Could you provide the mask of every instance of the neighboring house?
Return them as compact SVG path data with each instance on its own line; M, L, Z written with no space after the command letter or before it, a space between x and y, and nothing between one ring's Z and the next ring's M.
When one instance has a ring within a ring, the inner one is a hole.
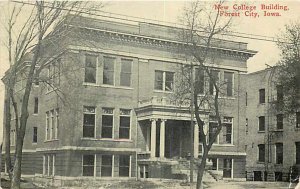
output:
M284 98L284 93L281 86L276 84L276 67L273 67L245 75L246 86L246 122L246 136L247 142L246 146L247 160L247 164L246 168L247 172L247 180L262 181L262 180L275 181L289 181L290 173L292 168L293 175L299 175L300 167L300 140L299 136L300 132L300 113L298 112L291 116L284 115L280 110L280 103L282 103Z
M31 175L37 178L54 178L60 180L92 178L102 179L102 177L117 178L174 178L174 165L181 159L186 159L190 151L190 119L189 106L175 103L171 100L176 86L176 79L182 65L189 64L178 51L178 46L183 44L177 40L178 28L147 23L129 24L81 17L64 21L55 29L58 33L66 27L74 30L67 35L60 35L61 39L55 44L57 48L64 48L63 54L56 56L52 52L55 47L50 47L44 51L47 55L55 57L47 65L40 75L41 78L48 78L51 85L41 82L34 85L29 107L30 115L28 121L24 145L23 165L22 170L24 175ZM221 98L226 102L222 110L224 127L209 154L213 169L224 178L235 179L244 179L246 161L245 144L246 131L244 86L240 76L247 71L246 60L257 52L247 49L247 43L222 40L215 40L213 51L218 53L218 63L213 66L218 80L227 82L227 90ZM214 128L215 120L208 109L203 109L201 115L210 131ZM195 158L201 157L201 141L196 125L194 142ZM209 90L209 83L205 83L203 90Z

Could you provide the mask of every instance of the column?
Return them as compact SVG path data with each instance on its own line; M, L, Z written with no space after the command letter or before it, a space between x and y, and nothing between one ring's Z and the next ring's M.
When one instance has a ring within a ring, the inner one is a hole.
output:
M160 158L164 158L165 156L165 121L167 121L162 119L160 125L160 152L159 150L160 154Z
M194 124L194 158L198 158L199 150L199 129L198 124Z
M150 157L155 157L156 145L156 121L155 119L151 119L151 152Z
M150 140L151 136L150 138L151 134L151 126L147 125L146 132L146 150L147 152L151 151L150 147L151 143L151 138Z

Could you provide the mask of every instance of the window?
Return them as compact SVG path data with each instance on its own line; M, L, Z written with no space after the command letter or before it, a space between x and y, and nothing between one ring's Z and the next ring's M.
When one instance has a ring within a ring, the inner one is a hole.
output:
M283 181L283 173L281 172L275 172L275 181Z
M209 140L213 140L212 139L215 134L217 130L218 122L217 123L217 118L213 116L210 116L209 119ZM218 143L218 136L215 141L212 143Z
M47 91L51 91L56 88L60 85L60 69L61 59L58 59L56 60L50 64L48 66L48 78L49 80L47 82Z
M223 131L222 129L223 135L223 143L226 144L232 144L232 121L233 119L229 117L224 117L223 126Z
M48 155L44 155L43 158L43 175L50 176L54 176L55 174L55 155L53 154L46 154Z
M282 130L283 128L283 114L278 114L277 116L276 114L276 118L277 122L276 125L278 130Z
M246 135L248 132L248 118L246 118Z
M38 110L39 104L38 97L35 97L34 100L34 114L38 114Z
M37 143L37 127L33 127L33 143Z
M296 164L300 164L300 142L295 142L296 150Z
M84 106L83 111L83 137L95 137L95 107Z
M265 116L260 116L259 119L259 131L265 131Z
M259 103L265 103L265 89L259 89Z
M258 162L265 162L265 144L259 144L258 147Z
M120 109L120 120L119 137L121 139L130 139L130 116L131 110L124 109Z
M111 155L102 155L101 162L101 177L111 177L112 175L113 158L113 156Z
M119 176L122 177L129 177L130 165L130 156L128 155L120 155L119 158Z
M224 80L226 87L226 95L229 96L233 96L233 73L229 72L224 72Z
M103 84L112 85L114 85L114 66L115 58L109 57L104 57L103 72Z
M82 171L82 176L94 176L95 159L95 156L93 155L83 155Z
M56 123L55 126L56 124L55 134L54 138L57 139L58 137L59 122L59 109L56 109L55 113L56 111Z
M140 165L140 178L149 178L149 166L147 165Z
M282 164L283 162L283 143L276 143L276 145L275 143L276 152L275 156L276 154L275 158L276 160L276 164Z
M300 128L300 112L296 112L296 128Z
M132 60L122 59L121 60L121 69L120 80L120 84L121 86L125 86L130 87L131 85L131 74Z
M248 103L248 96L247 91L245 95L245 99L246 103L245 101L247 107Z
M97 61L97 57L92 55L85 55L85 71L84 82L91 83L96 83L96 69Z
M276 86L277 92L277 102L283 102L283 86L282 85L278 85Z
M211 170L212 169L213 170L217 170L218 166L217 168L218 160L217 158L209 158L209 160L212 164Z
M174 73L172 72L160 71L156 70L155 73L155 84L154 89L157 90L167 91L171 91L173 90L174 82Z
M101 137L104 138L113 138L113 114L114 110L111 108L103 108L102 111L102 126Z
M209 86L209 92L212 96L213 95L216 89L215 88L214 84L218 85L219 79L219 71L217 70L211 70L211 72L210 70L211 74Z
M52 109L52 110L46 112L46 131L45 136L46 140L48 140L57 139L58 135L59 119L59 109L55 109L57 110Z
M205 77L204 70L199 68L200 69L196 69L196 89L198 90L198 94L204 94L205 81Z

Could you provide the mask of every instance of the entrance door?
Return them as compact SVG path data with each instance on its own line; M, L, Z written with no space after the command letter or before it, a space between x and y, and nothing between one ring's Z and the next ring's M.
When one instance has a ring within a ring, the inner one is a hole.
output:
M223 166L224 164L223 171L223 178L231 178L232 176L232 159L223 159Z

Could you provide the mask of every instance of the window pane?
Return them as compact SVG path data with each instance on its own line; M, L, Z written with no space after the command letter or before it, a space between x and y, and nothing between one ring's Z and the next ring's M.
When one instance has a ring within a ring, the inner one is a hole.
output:
M104 57L103 72L103 83L105 84L114 85L114 63L115 59L113 58L108 57Z
M101 176L104 177L108 177L112 176L112 156L110 155L104 155L102 156L101 165Z
M86 55L85 58L85 80L83 81L91 83L96 83L96 64L97 58L96 56Z
M300 112L296 112L296 127L299 128L300 128Z
M166 76L164 77L166 77L165 82L165 91L172 91L173 89L173 83L174 77L174 73L169 72L165 72Z
M119 131L119 138L122 139L129 139L130 137L130 129L128 128L120 128Z
M228 72L224 72L224 78L226 86L226 92L227 96L232 96L233 94L233 73Z
M275 144L276 146L276 164L282 164L283 162L283 144L281 143L277 143Z
M94 176L94 155L84 155L83 158L83 176Z
M204 78L205 80L204 74L204 70L202 69L197 69L196 72L196 84L198 91L199 94L203 94L204 92L204 82L205 84Z
M130 87L131 85L131 73L121 73L120 80L120 85L122 86L126 86Z
M102 118L102 125L105 126L112 126L113 124L113 116L111 115L103 115Z
M86 126L84 127L83 128L83 137L94 137L94 130L95 132L94 127L89 126Z
M102 138L112 138L112 127L102 127L102 135L101 133Z
M163 72L161 71L155 71L155 89L158 90L163 90Z
M260 162L264 162L265 160L265 145L263 144L259 144L258 147L259 151L259 155L258 160Z
M122 59L121 62L121 72L126 73L131 73L131 70L132 60L130 60Z
M130 126L130 117L121 116L120 119L120 127L125 127L129 128Z
M87 126L87 125L90 126L94 126L95 124L95 115L93 114L84 114L84 125Z
M215 70L211 70L211 76L210 80L209 91L211 95L213 94L215 90L214 83L218 84L219 76L219 71Z
M259 92L259 103L265 103L265 89L260 89Z
M39 102L37 97L35 97L34 100L34 114L37 114L38 112L38 110Z
M122 177L122 176L124 177L128 177L129 175L130 158L130 156L126 155L125 155L120 155L119 158L119 176Z
M276 89L277 87L277 102L283 102L283 86L281 85L277 85Z
M300 142L297 142L295 143L296 147L296 164L300 164Z
M264 116L260 116L259 119L259 131L265 131L265 117Z

